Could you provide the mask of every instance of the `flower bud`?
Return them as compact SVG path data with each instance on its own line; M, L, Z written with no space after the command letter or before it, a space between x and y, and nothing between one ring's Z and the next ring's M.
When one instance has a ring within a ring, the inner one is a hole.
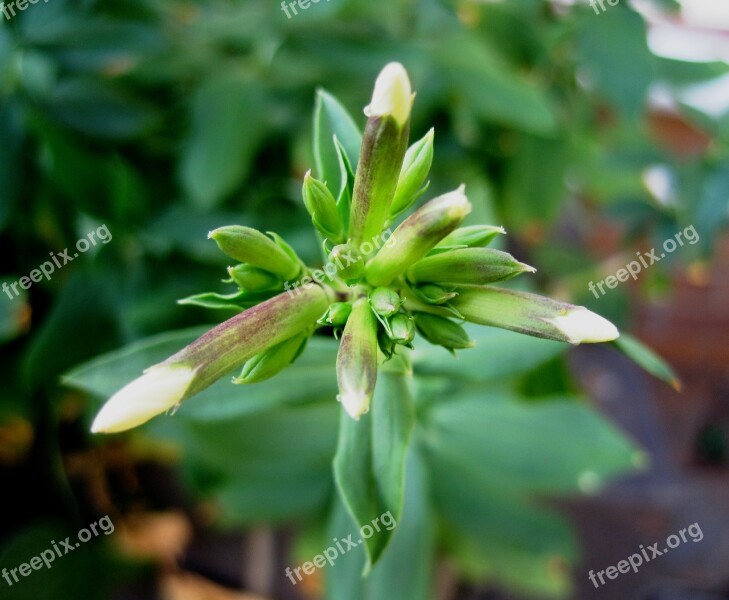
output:
M352 310L352 305L347 302L336 302L331 304L324 315L318 321L319 324L335 327L339 327L345 325Z
M409 131L409 116L413 98L407 74L401 64L391 63L384 68L377 80L371 104L365 110L368 119L363 136L358 165L356 169L349 223L349 235L352 243L356 247L380 234L390 214L390 210L407 147Z
M100 410L93 422L90 430L94 433L115 433L135 427L147 421L153 417L174 407L181 402L195 375L194 370L186 366L168 366L163 364L151 367L140 377L129 383L111 397Z
M433 145L434 129L432 129L420 140L412 145L406 152L390 211L391 218L395 218L409 208L427 189L427 185L423 186L429 174L433 158Z
M348 320L345 326L337 357L337 378L339 389L338 399L350 416L356 419L368 411L377 379L377 321L366 299L362 298L355 302Z
M458 295L457 292L447 290L439 285L430 283L412 288L413 291L418 298L428 304L432 304L439 305L447 302Z
M366 277L370 284L377 286L389 285L396 277L405 272L408 267L425 256L437 243L456 228L470 212L471 206L464 193L464 188L462 185L458 190L445 194L430 201L418 209L397 227L393 235L399 242L391 247L383 246L376 255L366 266Z
M101 410L92 431L117 432L136 426L203 390L233 369L259 353L312 327L333 299L322 286L312 285L301 289L296 295L283 293L250 308L215 327L163 362L148 369L145 374L114 395Z
M310 169L305 176L302 192L304 203L312 219L314 226L327 238L335 243L340 242L342 237L342 225L334 197L325 184L311 176Z
M214 239L221 250L230 257L242 263L246 263L270 272L280 277L284 280L294 280L301 270L301 264L297 261L277 243L262 233L252 228L241 226L225 226L210 232L207 237Z
M332 250L329 256L329 263L333 264L337 269L337 275L349 284L357 282L362 276L364 272L364 263L361 256L351 243L336 245Z
M232 282L236 283L240 289L250 293L257 292L267 291L280 288L282 283L280 279L271 273L247 264L240 264L233 267L228 267L227 270Z
M232 379L234 384L248 384L257 383L269 379L293 363L303 351L310 336L310 332L303 332L260 353L248 360L245 364L239 377Z
M407 272L407 278L414 283L429 282L452 284L484 284L509 279L524 272L535 272L534 268L518 261L509 254L498 250L483 248L461 248L425 257L410 267Z
M414 97L408 75L402 64L393 62L386 65L377 77L371 102L365 109L365 115L372 118L392 116L401 127L409 120Z
M397 313L388 319L389 325L389 335L391 340L396 343L408 346L410 345L414 338L415 332L415 326L412 317L403 313Z
M379 287L372 290L369 295L369 303L373 310L379 315L384 317L388 317L395 314L399 309L403 301L395 290L387 287Z
M620 334L611 322L581 306L577 306L529 293L490 287L458 287L459 296L452 301L452 306L462 314L466 320L485 325L503 328L542 338L568 342L572 344L601 342L616 339Z
M451 350L472 348L476 343L472 341L463 327L447 318L422 312L419 312L415 314L415 324L418 331L427 341L435 345L439 345Z
M484 247L490 244L493 239L498 235L506 233L505 229L501 227L485 225L475 225L456 229L454 232L444 238L435 248L433 252L443 249L450 249L466 247Z

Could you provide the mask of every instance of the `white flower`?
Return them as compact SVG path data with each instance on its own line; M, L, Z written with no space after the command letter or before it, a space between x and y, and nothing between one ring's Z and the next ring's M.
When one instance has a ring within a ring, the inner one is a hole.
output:
M352 390L352 391L337 395L337 400L341 402L343 406L349 415L356 420L369 411L371 398L364 392Z
M151 367L141 376L128 384L116 393L106 402L97 415L91 427L91 432L115 433L129 429L144 423L153 417L170 409L181 401L195 374L194 370L188 367L159 365Z
M619 333L616 327L610 321L583 307L574 307L564 315L545 320L559 329L568 339L571 344L604 342L613 340L619 337Z
M414 98L409 78L405 69L402 64L394 62L386 65L380 73L376 81L371 102L364 110L366 116L373 117L392 115L400 125L404 124L409 118Z

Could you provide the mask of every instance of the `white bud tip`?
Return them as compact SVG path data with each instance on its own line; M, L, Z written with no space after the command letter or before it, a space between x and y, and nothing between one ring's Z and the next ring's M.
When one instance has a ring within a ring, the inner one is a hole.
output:
M400 124L404 124L409 118L414 96L412 92L410 81L406 71L402 64L394 62L386 65L377 77L371 102L365 109L365 115L369 117L376 117L388 115L392 115Z
M358 420L361 416L369 411L370 403L370 398L367 394L360 392L349 392L347 393L338 395L337 400L341 402L344 408L353 419Z
M565 315L552 318L547 320L560 330L572 344L605 342L613 340L619 337L619 331L610 321L583 307L577 307L568 311Z
M116 393L106 402L97 415L91 427L92 433L114 433L127 430L144 423L153 417L170 409L181 401L194 376L194 371L187 367L156 366L149 369L141 376L128 384Z

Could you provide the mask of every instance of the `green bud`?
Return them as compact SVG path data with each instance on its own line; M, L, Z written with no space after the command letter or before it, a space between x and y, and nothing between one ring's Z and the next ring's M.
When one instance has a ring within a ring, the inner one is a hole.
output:
M337 269L337 275L347 283L353 283L359 281L364 273L364 263L361 256L351 243L336 245L332 250L329 256L329 263L333 264Z
M384 68L376 82L372 101L365 111L368 118L363 137L360 155L355 177L349 224L349 236L354 246L359 247L362 242L379 235L389 217L391 204L396 188L407 147L409 133L410 111L413 99L407 74L402 66L397 63L391 63Z
M407 276L409 280L415 283L426 282L432 282L452 284L484 284L509 279L525 272L535 272L535 269L514 259L510 254L496 250L484 248L464 248L441 253L423 258L408 269Z
M568 342L572 344L601 342L615 339L620 335L615 326L607 320L583 307L577 306L529 293L483 286L458 287L459 296L452 301L452 306L462 314L466 320L485 325L503 328L542 338Z
M392 341L406 346L410 345L414 338L415 332L415 326L412 317L403 313L398 313L389 318L389 333Z
M458 190L445 194L430 201L418 209L397 227L392 236L398 241L391 246L383 246L376 255L366 266L366 277L371 285L380 286L388 285L414 263L422 258L442 239L456 228L470 212L471 206L464 193L464 189L462 185Z
M239 377L232 379L234 384L248 384L257 383L269 379L293 363L303 351L310 336L310 332L304 332L286 340L253 357L246 362Z
M282 282L278 277L266 271L247 264L241 264L234 267L228 267L227 270L232 281L238 285L240 289L249 292L258 292L271 290L279 288Z
M301 270L301 264L292 258L293 257L277 243L264 234L252 228L241 226L225 226L210 232L207 237L214 239L221 250L230 257L242 263L248 263L279 276L284 280L294 280Z
M312 219L314 226L327 238L336 243L342 240L342 225L339 215L335 198L325 184L311 176L310 169L305 175L302 192L304 203Z
M415 313L415 324L419 333L429 342L435 345L439 345L451 350L472 348L476 345L469 337L467 333L463 327L447 318L422 312Z
M444 288L436 284L429 283L413 288L412 289L416 296L426 303L439 305L447 302L458 295L457 292L447 290Z
M356 419L369 410L370 403L375 387L377 375L377 321L366 299L362 298L355 302L348 320L345 326L337 357L336 369L339 392L337 397L349 415Z
M391 217L395 218L410 207L427 189L427 184L423 186L429 174L433 158L433 145L434 129L432 129L420 140L412 145L406 152L390 211Z
M347 302L335 302L329 306L325 314L318 321L319 324L337 327L345 325L352 310L352 305Z
M379 315L384 317L388 317L395 314L399 309L403 301L394 289L385 287L377 287L370 292L369 297L369 303L373 310Z
M445 238L438 244L434 250L438 250L442 248L449 249L467 247L484 247L490 244L497 235L506 233L505 229L501 227L485 225L476 225L459 228Z

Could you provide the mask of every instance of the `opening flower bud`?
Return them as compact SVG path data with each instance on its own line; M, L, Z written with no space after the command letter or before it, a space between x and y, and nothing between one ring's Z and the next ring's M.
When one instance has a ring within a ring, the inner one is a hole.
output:
M481 324L503 328L538 337L577 344L601 342L616 339L619 335L617 328L607 320L585 308L554 300L534 294L490 287L458 287L459 296L452 301L452 306L462 314L466 320Z
M414 98L408 74L402 64L393 62L386 65L379 74L376 80L372 98L370 103L365 109L365 115L371 118L378 117L391 116L401 125L409 120Z
M186 366L168 366L163 364L151 367L140 377L129 383L111 397L103 406L94 420L90 431L96 433L114 433L127 430L144 423L153 417L174 407L181 402L195 375L194 370Z
M337 377L339 392L337 398L350 416L356 419L369 410L371 398L375 388L377 373L377 321L366 299L362 298L355 302L344 329L337 357Z

